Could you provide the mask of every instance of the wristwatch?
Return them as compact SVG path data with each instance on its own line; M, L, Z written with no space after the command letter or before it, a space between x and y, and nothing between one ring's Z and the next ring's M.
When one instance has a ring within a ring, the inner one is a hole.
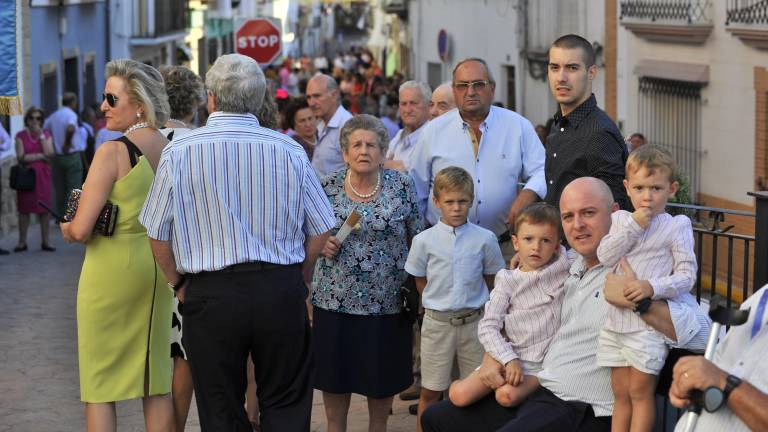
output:
M710 386L704 391L703 402L704 409L708 412L713 413L725 405L730 394L736 387L742 383L741 379L733 375L728 375L726 379L726 385L722 390L716 386Z
M639 315L641 315L647 312L651 305L652 301L650 298L645 298L641 300L635 305L634 312L638 314Z
M181 274L180 277L175 284L168 282L167 285L170 289L176 292L181 288L184 283L187 277L183 274Z

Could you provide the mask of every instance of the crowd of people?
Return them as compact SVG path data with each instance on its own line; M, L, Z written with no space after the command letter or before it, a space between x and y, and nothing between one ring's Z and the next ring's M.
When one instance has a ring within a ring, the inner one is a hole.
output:
M577 35L565 35L549 49L548 78L559 108L548 128L538 128L521 115L493 104L496 81L484 59L470 58L457 62L450 81L435 88L400 76L383 78L369 51L349 52L325 64L295 66L289 59L278 69L262 69L253 59L235 54L221 56L202 79L180 65L159 70L131 60L111 60L100 110L106 124L87 133L93 137L93 158L80 159L90 140L78 135L77 96L66 93L63 107L44 122L41 110L30 107L17 140L17 157L38 172L38 188L19 197L20 212L45 214L36 201L51 204L51 183L60 210L68 189L83 187L74 217L59 226L65 240L86 244L77 302L80 385L89 431L116 430L115 401L142 398L147 431L184 430L193 392L204 431L309 431L313 388L322 391L327 431L346 431L351 393L367 397L370 431L385 431L394 396L417 399L415 429L427 431L585 430L650 431L655 423L654 389L670 346L702 351L712 324L689 292L697 275L690 219L665 213L666 203L678 190L675 163L665 150L648 144L630 150L615 124L597 105L591 86L597 72L592 45ZM728 400L720 410L702 413L699 430L767 428L768 370L757 360L768 351L768 332L763 327L768 288L762 288L744 306L754 305L749 325L730 331L713 362L697 357L678 361L669 397L679 407L690 405L697 390L716 389ZM116 227L111 236L95 230L106 204L118 207ZM418 291L420 305L407 304L409 287ZM47 220L42 219L44 248L50 246ZM26 249L26 221L17 248Z

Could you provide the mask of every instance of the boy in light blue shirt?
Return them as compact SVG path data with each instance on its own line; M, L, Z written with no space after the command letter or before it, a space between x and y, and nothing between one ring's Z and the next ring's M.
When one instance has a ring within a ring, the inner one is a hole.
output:
M418 410L417 427L420 423L420 416L426 408L437 401L450 384L453 358L457 358L461 378L467 377L481 362L484 350L478 339L477 326L497 272L506 266L496 237L493 232L468 222L467 217L474 198L473 179L467 171L458 167L449 167L440 171L435 178L433 189L433 201L441 213L440 220L436 225L414 237L405 267L406 272L414 276L417 288L420 292L425 312L421 333L421 363L422 387Z

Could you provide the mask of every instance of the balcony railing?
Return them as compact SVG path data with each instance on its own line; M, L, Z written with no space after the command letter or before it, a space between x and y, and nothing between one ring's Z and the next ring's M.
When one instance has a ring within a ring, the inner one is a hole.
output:
M623 26L634 33L639 37L656 41L701 44L707 39L713 27L712 22L711 0L622 0L620 4L620 17Z
M768 0L729 0L726 9L726 25L735 24L755 24L768 25Z
M621 18L634 18L655 21L681 21L689 24L698 23L710 23L711 19L709 15L709 5L710 1L704 0L663 0L659 1L641 0L627 0L621 2Z
M768 49L768 0L729 0L726 9L726 30L741 39L745 44L762 49Z

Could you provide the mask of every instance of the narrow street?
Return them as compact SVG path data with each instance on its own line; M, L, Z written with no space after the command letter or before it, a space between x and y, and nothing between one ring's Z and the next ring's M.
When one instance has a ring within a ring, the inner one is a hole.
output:
M33 225L30 230L29 251L0 257L0 432L84 431L85 427L83 406L79 399L79 389L77 359L76 296L77 284L84 253L83 245L69 245L62 240L58 229L52 229L53 243L58 250L54 253L40 251L39 226ZM144 431L140 400L118 402L118 431ZM389 431L402 432L415 430L415 417L407 413L408 404L396 398L389 424ZM367 431L367 405L363 397L354 395L349 415L349 431ZM323 431L325 422L321 395L316 391L311 431ZM11 251L18 240L15 232L0 239L0 247ZM200 431L197 414L193 403L186 431Z

